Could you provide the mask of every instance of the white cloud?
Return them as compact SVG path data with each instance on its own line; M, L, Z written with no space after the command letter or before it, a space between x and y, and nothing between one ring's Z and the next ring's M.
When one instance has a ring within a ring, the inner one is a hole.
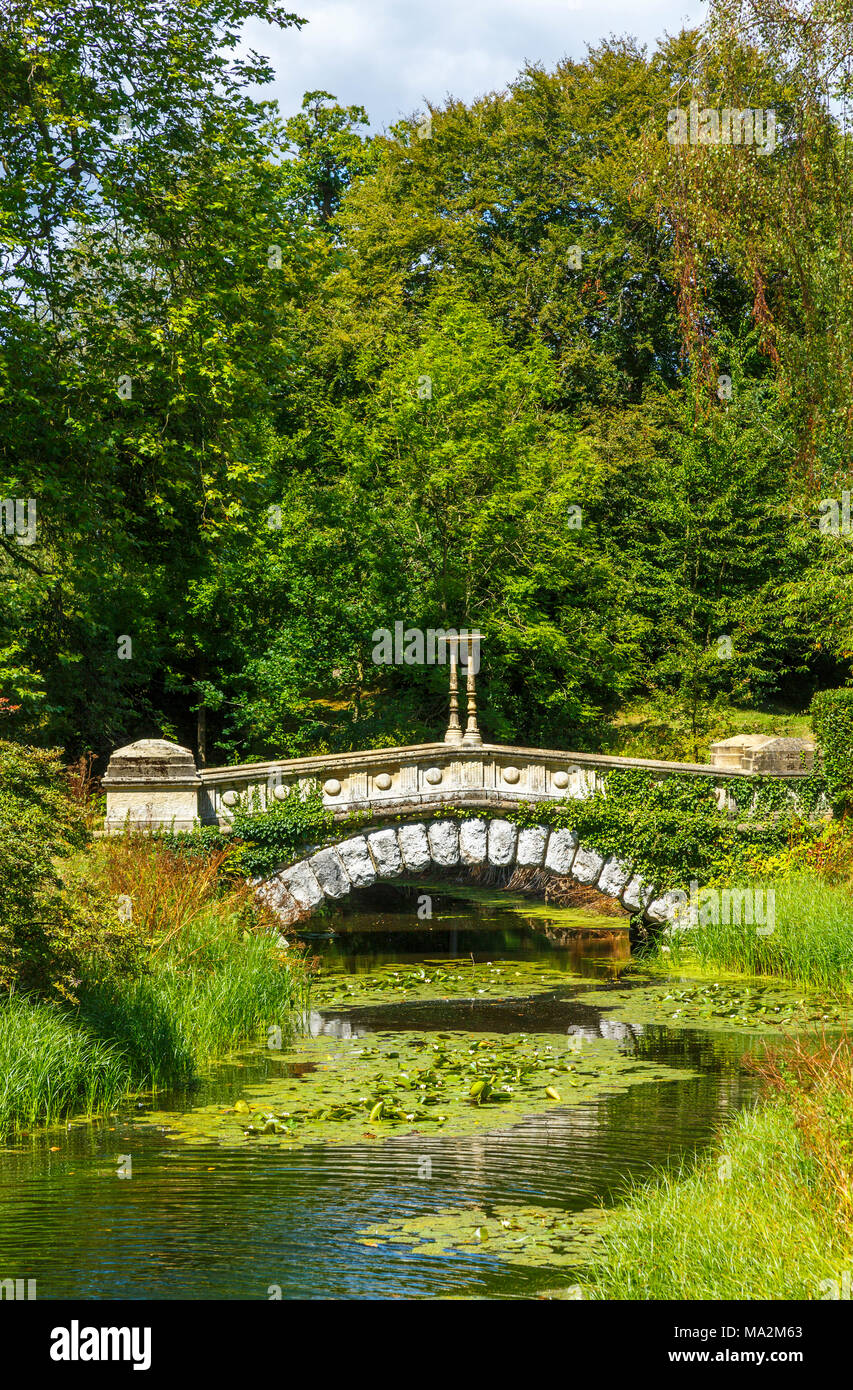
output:
M502 90L529 59L552 67L564 56L583 58L587 45L610 35L630 33L651 45L664 33L701 22L707 12L704 0L422 0L290 0L294 11L310 22L300 31L278 31L256 24L246 27L247 45L270 55L277 72L276 83L265 92L278 98L284 115L298 111L304 91L322 88L335 94L341 103L365 105L375 130L424 107L425 98L439 105L449 93L468 102L489 90Z

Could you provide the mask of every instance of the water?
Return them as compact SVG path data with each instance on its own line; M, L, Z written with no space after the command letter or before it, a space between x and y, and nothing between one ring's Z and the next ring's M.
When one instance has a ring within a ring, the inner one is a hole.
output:
M607 939L577 936L578 914L498 909L487 894L468 901L434 895L432 922L420 922L402 900L336 918L334 936L323 930L304 939L327 968L351 977L374 971L380 964L463 959L541 962L566 972L566 983L533 998L394 1002L342 1009L326 1003L314 1009L307 1024L313 1036L363 1040L378 1032L530 1033L615 1038L627 1062L654 1061L666 1069L661 1079L570 1106L542 1111L506 1128L496 1112L493 1129L456 1138L437 1132L373 1142L317 1143L291 1148L186 1143L145 1120L146 1107L132 1106L115 1117L35 1134L0 1149L0 1278L36 1278L39 1298L265 1299L280 1293L283 1298L517 1297L572 1283L571 1269L513 1263L479 1247L436 1255L413 1253L405 1243L364 1244L367 1228L444 1211L533 1205L547 1212L576 1212L616 1199L628 1181L697 1152L727 1117L754 1096L754 1081L737 1066L746 1041L732 1034L615 1022L602 1007L584 1002L584 992L617 974L629 948L618 923L605 922ZM287 1059L259 1048L216 1068L193 1095L157 1100L167 1110L196 1112L204 1104L232 1105L248 1085L283 1075ZM119 1178L120 1156L130 1154L131 1177ZM421 1177L427 1157L432 1176ZM666 1071L691 1073L668 1079Z

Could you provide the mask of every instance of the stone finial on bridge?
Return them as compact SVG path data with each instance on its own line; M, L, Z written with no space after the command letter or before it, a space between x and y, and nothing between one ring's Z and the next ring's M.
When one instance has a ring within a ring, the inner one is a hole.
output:
M160 830L191 830L199 825L199 791L202 785L191 750L163 739L143 739L113 752L103 782L107 795L107 812L105 826L107 833L118 833L126 828Z
M450 715L444 743L468 746L482 746L482 740L477 721L476 689L475 678L478 667L481 636L480 632L468 633L464 631L458 634L448 634L445 639L449 653L450 681ZM459 718L458 681L458 664L460 660L466 667L467 724L463 734Z

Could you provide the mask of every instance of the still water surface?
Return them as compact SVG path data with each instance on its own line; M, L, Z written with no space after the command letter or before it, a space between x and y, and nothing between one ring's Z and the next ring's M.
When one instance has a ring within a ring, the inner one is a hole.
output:
M144 1120L146 1105L100 1122L72 1122L68 1128L31 1136L0 1149L0 1278L36 1278L38 1298L267 1299L272 1286L285 1298L523 1297L573 1283L570 1270L517 1265L495 1257L486 1248L438 1255L415 1254L404 1244L365 1245L364 1228L455 1207L493 1208L518 1204L573 1212L617 1199L630 1178L642 1178L709 1143L723 1120L753 1097L755 1083L737 1064L749 1040L729 1034L617 1022L582 998L591 980L607 983L625 962L628 940L617 931L577 935L578 915L438 895L430 922L418 921L409 902L339 915L333 928L304 938L325 969L355 975L384 964L457 959L539 961L566 971L566 984L529 999L424 1000L342 1008L324 1001L306 1021L309 1033L355 1040L396 1030L432 1032L570 1034L614 1039L627 1059L642 1058L690 1076L643 1083L569 1107L549 1109L506 1127L457 1138L437 1132L370 1142L280 1147L192 1145ZM281 1074L282 1058L260 1047L216 1068L192 1095L158 1099L158 1109L181 1111L213 1103L231 1106L247 1086ZM131 1155L132 1177L118 1178L119 1155ZM431 1178L419 1177L424 1155L431 1159Z

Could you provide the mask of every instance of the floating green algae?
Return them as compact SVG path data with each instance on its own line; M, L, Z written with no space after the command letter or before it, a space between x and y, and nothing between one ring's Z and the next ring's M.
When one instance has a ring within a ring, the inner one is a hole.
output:
M400 879L401 886L416 888L418 893L431 893L439 896L440 901L446 897L452 902L475 904L476 908L524 919L537 918L545 919L557 927L573 928L579 932L592 934L629 928L629 913L614 914L600 912L593 907L566 907L534 897L499 889L476 887L472 885L445 881L431 881L416 879ZM433 921L451 920L457 913L448 911L440 905L434 912Z
M560 969L537 962L505 960L474 963L470 958L427 961L410 965L389 964L369 973L352 975L334 971L319 974L311 983L311 1001L313 1005L341 1007L414 1000L525 998L581 982L581 976L570 970Z
M834 1001L816 997L790 987L761 981L739 982L713 982L686 980L636 984L625 987L593 988L583 994L584 1003L613 1013L618 1020L635 1024L656 1023L675 1028L768 1032L807 1027L839 1026L850 1018L850 1009Z
M298 1040L282 1057L287 1066L281 1076L247 1087L234 1106L208 1105L182 1113L150 1112L138 1122L159 1125L189 1142L292 1147L318 1142L359 1142L411 1135L448 1134L455 1136L490 1129L505 1129L529 1115L573 1105L647 1081L684 1079L691 1073L626 1057L612 1039L585 1040L581 1050L573 1050L570 1039L550 1034L494 1035L444 1032L435 1034L385 1032L358 1039L319 1038Z
M487 1210L481 1207L443 1208L431 1214L394 1220L367 1227L357 1234L363 1245L404 1244L419 1256L443 1256L449 1254L482 1254L517 1265L539 1267L581 1267L588 1264L599 1248L608 1214L603 1209L593 1208L572 1212L533 1205L494 1205Z

